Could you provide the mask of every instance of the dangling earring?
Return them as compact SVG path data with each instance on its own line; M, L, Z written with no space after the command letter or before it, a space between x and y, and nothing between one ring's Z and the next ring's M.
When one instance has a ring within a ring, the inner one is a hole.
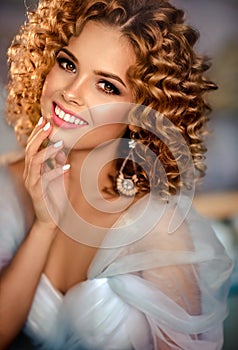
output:
M128 155L124 160L122 165L119 171L119 174L116 180L116 185L117 191L121 194L125 196L130 197L134 196L138 191L137 182L138 182L138 178L136 174L136 168L135 164L134 153L133 151L136 143L135 140L131 139L128 143L129 149L130 149ZM129 177L125 178L123 172L126 162L131 158L133 165L134 174L129 178Z

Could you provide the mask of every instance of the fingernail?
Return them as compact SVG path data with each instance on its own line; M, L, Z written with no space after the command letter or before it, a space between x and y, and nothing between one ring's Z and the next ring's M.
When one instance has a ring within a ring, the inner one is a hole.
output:
M56 148L58 148L62 146L63 145L63 141L61 140L59 141L55 143L54 143L53 147Z
M70 164L64 164L66 165L62 166L62 170L64 171L68 170L71 166Z
M37 124L39 127L43 122L43 117L40 117L40 118Z
M50 122L47 122L43 129L45 131L47 131L50 127Z

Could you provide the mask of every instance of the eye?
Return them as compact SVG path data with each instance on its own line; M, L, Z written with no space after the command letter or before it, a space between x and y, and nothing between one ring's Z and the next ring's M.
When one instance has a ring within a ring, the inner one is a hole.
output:
M57 57L57 59L58 65L66 71L74 73L76 72L76 68L74 63L69 59L65 57Z
M97 84L98 86L104 93L112 95L120 95L120 91L114 86L115 85L107 81L103 80L102 80Z

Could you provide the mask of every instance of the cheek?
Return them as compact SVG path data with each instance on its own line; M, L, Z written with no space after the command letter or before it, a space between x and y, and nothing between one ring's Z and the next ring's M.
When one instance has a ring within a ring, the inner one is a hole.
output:
M103 104L99 106L97 106L91 109L91 114L93 121L94 126L102 126L111 125L111 129L115 123L115 129L118 128L119 123L122 123L127 124L128 116L129 111L131 107L130 103L106 103L108 104Z
M51 73L49 73L44 83L42 90L41 99L40 98L41 107L41 111L43 115L51 112L52 100L54 94L56 90L55 81L51 79ZM50 112L49 110L50 108Z
M45 80L42 91L42 99L46 98L44 97L49 97L54 89L53 79L52 81L51 77L51 73L49 73Z
M50 87L48 83L48 82L47 78L44 83L41 96L41 101L40 99L41 104L41 108L44 108L46 102L48 97L50 96L50 91L49 87Z
M48 98L51 97L54 92L55 91L59 88L60 84L60 81L58 77L57 71L55 66L53 66L53 67L46 77L42 90L42 99Z
M126 125L124 124L118 124L118 123L116 124L101 126L98 128L98 133L102 134L106 139L114 139L122 137L126 130Z
M122 138L126 130L126 126L121 124L117 124L117 125L98 126L93 130L89 132L77 142L75 144L75 148L79 147L82 148L84 147L88 149L95 149L93 148L104 146L104 145L116 140Z

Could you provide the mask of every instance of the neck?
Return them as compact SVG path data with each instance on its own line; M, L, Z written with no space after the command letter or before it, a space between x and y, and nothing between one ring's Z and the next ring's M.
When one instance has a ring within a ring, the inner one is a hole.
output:
M133 203L133 198L129 198L124 196L119 196L112 191L109 193L105 191L105 188L112 189L112 183L110 177L115 175L118 144L121 140L116 140L105 146L90 151L73 150L69 153L68 160L71 165L69 176L69 180L70 184L69 189L69 198L72 203L80 203L80 208L85 201L91 206L103 212L112 213L118 213L124 211L127 207Z
M73 150L69 153L68 157L68 161L71 165L70 174L70 179L71 185L76 186L88 194L104 196L106 195L103 192L105 188L112 188L112 184L109 176L114 176L116 169L116 161L117 155L118 141L117 140L104 145L103 147L99 147L93 150Z

